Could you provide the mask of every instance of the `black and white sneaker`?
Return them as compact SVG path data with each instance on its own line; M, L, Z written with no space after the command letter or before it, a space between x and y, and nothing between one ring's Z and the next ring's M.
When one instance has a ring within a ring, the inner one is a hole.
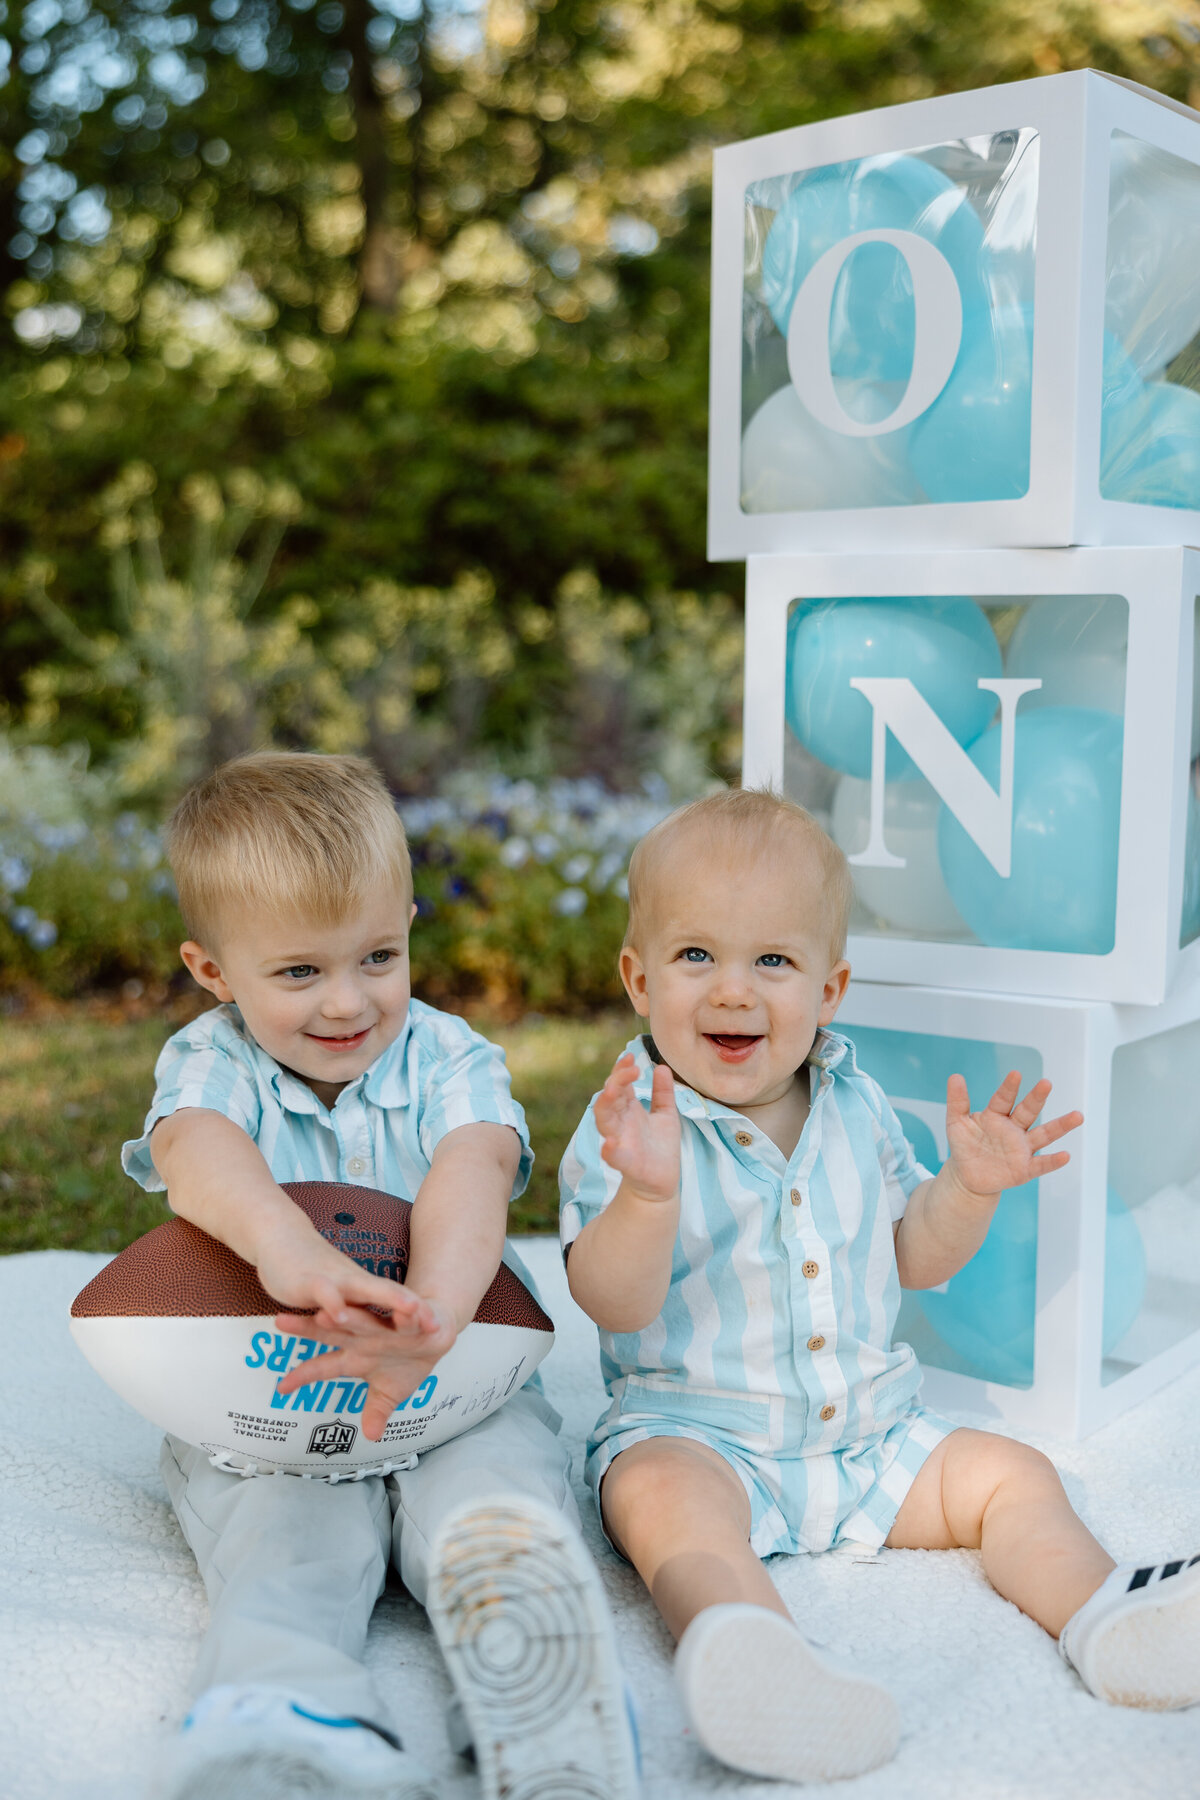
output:
M1094 1695L1110 1703L1154 1710L1178 1709L1200 1703L1200 1555L1155 1565L1120 1564L1064 1627L1059 1639L1060 1652Z
M508 1496L469 1503L446 1518L435 1542L427 1609L454 1683L460 1708L457 1748L468 1737L486 1800L637 1800L638 1756L633 1718L618 1660L608 1607L599 1576L580 1538L554 1511L531 1500Z

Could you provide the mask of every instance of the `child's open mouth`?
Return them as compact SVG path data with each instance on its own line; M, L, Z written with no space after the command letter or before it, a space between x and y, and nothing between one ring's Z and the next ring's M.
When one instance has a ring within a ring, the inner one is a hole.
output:
M746 1060L760 1041L762 1034L751 1034L709 1033L705 1036L715 1048L722 1061L730 1063L739 1063Z
M323 1036L315 1034L305 1034L312 1041L323 1048L337 1052L354 1050L362 1045L369 1033L369 1028L365 1028L361 1031L349 1036Z

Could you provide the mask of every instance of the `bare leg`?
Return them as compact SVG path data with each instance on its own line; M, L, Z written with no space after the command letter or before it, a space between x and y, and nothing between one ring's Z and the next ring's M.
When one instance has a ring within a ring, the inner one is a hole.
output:
M683 1703L700 1743L715 1757L734 1769L794 1782L823 1781L860 1774L894 1755L900 1729L893 1697L876 1684L832 1669L801 1638L749 1541L751 1507L741 1481L719 1453L692 1440L663 1437L633 1445L615 1458L601 1486L601 1506L608 1533L639 1570L668 1628L680 1643L674 1667Z
M998 1592L1056 1636L1116 1565L1072 1510L1054 1467L1045 1456L1025 1445L990 1433L960 1429L944 1440L930 1455L916 1477L886 1541L895 1548L979 1548L986 1574Z
M719 1603L747 1603L768 1608L788 1617L787 1610L749 1541L751 1513L747 1492L720 1454L692 1440L662 1437L635 1444L618 1455L604 1477L601 1489L601 1512L610 1536L639 1572L670 1631L677 1640L699 1611Z

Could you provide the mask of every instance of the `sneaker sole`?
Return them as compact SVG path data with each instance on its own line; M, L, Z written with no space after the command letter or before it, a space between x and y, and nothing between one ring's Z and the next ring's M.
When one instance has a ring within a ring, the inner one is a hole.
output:
M901 1727L897 1705L887 1690L868 1680L829 1668L786 1620L760 1617L725 1620L689 1651L685 1681L687 1704L699 1739L710 1754L729 1767L758 1776L801 1783L826 1781L859 1775L880 1766L894 1756Z
M1116 1704L1151 1710L1174 1710L1200 1703L1200 1565L1195 1565L1128 1598L1104 1628L1099 1625L1089 1658L1087 1685L1102 1698Z
M200 1750L191 1768L179 1768L154 1791L172 1800L278 1800L285 1795L291 1800L397 1800L436 1800L436 1792L425 1778L385 1778L356 1781L348 1777L334 1757L318 1756L276 1745L256 1745L207 1755Z
M638 1789L634 1752L608 1610L599 1578L584 1548L551 1511L531 1503L498 1501L469 1506L449 1518L438 1538L427 1608L470 1729L484 1800L634 1800Z

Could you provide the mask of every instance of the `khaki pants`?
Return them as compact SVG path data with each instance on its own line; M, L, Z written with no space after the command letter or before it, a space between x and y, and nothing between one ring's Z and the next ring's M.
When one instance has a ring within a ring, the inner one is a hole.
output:
M368 1623L392 1560L411 1595L423 1604L428 1587L432 1543L443 1516L469 1499L516 1494L535 1497L579 1525L556 1414L542 1395L526 1386L481 1424L421 1456L414 1470L333 1485L286 1475L244 1478L213 1467L204 1452L169 1437L164 1441L160 1465L171 1500L206 1586L211 1620L195 1669L194 1693L225 1683L273 1686L321 1711L387 1725L388 1719L362 1662Z

